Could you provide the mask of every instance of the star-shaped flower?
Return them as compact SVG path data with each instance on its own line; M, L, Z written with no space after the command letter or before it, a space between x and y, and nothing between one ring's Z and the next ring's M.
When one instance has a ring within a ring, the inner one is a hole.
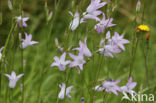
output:
M9 87L11 88L15 88L17 81L25 74L19 74L17 77L16 74L13 70L11 74L12 75L7 74L3 74L7 77L8 77L9 81Z
M61 90L58 96L59 99L64 99L65 95L67 98L71 98L70 94L72 91L70 90L74 87L72 86L70 86L66 88L66 84L65 83L61 83L63 84L58 86L62 89ZM65 92L66 92L66 93L65 94Z
M69 61L65 61L66 55L65 51L59 59L56 55L54 58L55 62L54 61L51 65L51 67L55 66L59 66L58 67L60 71L65 71L66 67L66 65L67 65L71 62L68 60Z
M123 50L125 50L124 44L127 44L131 42L123 38L124 37L123 33L121 36L116 32L114 32L114 36L112 37L112 41L117 45Z
M26 21L30 20L29 19L29 17L25 17L19 16L17 18L17 22L19 25L20 28L23 24L23 27L27 27ZM22 24L21 25L21 23L22 23Z
M79 66L80 70L83 70L83 65L87 62L84 60L83 53L81 51L78 56L74 55L70 53L69 52L70 57L75 61L71 61L70 65L68 66L71 67Z
M79 25L80 21L79 13L77 11L74 15L73 13L69 11L69 12L73 17L73 19L70 23L69 27L72 31L76 30Z
M101 11L96 9L99 9L106 5L108 3L106 2L99 3L102 1L100 0L91 0L91 2L89 6L87 7L86 12L83 13L83 18L81 18L81 22L84 22L85 19L93 19L97 21L101 20L97 17L97 16L101 14L102 13L104 12Z
M25 48L29 46L31 46L38 43L37 41L32 41L31 38L32 40L32 35L31 34L27 35L27 33L25 33L25 39L22 39L23 43L22 41L22 45L21 48Z
M127 93L131 94L132 96L134 92L135 94L136 92L132 90L137 84L136 82L132 82L132 77L130 77L127 84L126 85L121 87L121 91Z
M82 54L88 57L91 57L92 55L90 51L87 46L87 38L86 36L84 44L82 41L79 41L80 48L79 46L79 48L75 48L72 50L79 50L77 51L82 52Z
M114 26L117 24L112 24L113 18L106 19L105 16L104 12L103 14L103 19L99 21L99 23L95 25L95 30L99 33L104 33L104 30L109 27Z

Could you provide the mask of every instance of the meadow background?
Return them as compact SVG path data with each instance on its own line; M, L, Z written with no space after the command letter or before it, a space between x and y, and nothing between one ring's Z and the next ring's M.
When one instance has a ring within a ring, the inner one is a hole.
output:
M109 0L109 4L101 9L107 15L111 15L114 19L113 23L118 25L114 27L107 30L120 32L120 34L125 32L125 38L131 41L131 43L126 45L126 51L119 54L114 58L108 58L104 61L104 57L98 54L94 55L93 59L88 62L87 65L84 65L84 70L80 74L74 69L68 68L66 72L60 72L57 67L50 68L50 66L53 61L53 57L62 55L58 51L58 49L55 44L55 38L58 38L60 45L67 49L72 45L73 47L77 47L79 40L84 40L85 35L88 37L87 44L89 49L93 52L98 49L99 42L103 36L104 38L106 33L102 34L98 34L94 29L95 21L89 20L90 22L82 24L78 27L76 31L69 30L69 24L72 19L68 12L69 11L73 12L78 11L81 13L86 10L86 7L90 4L90 0L20 0L12 0L13 4L13 8L11 11L8 7L7 0L1 0L0 5L0 47L5 46L8 36L11 32L11 36L8 42L7 48L5 54L5 64L3 61L1 64L1 78L0 99L0 103L81 103L81 98L84 97L86 103L103 103L103 93L94 92L93 89L94 81L97 75L98 68L102 69L98 75L98 80L105 78L109 79L112 78L116 80L121 79L120 86L125 85L127 82L129 74L131 62L134 62L132 74L133 77L133 81L137 82L137 85L134 90L138 92L142 91L147 94L152 93L156 95L156 34L156 0L141 0L141 9L139 13L136 13L136 6L137 0ZM140 42L139 44L133 61L131 53L132 49L132 41L136 31L137 26L141 24L145 24L150 27L150 31L151 37L149 43L149 54L147 61L149 72L149 81L150 87L147 86L146 77L145 64L143 50ZM24 87L21 89L24 89L24 93L21 92L20 83L22 83L23 79L20 79L17 84L15 89L11 90L8 86L8 79L2 74L6 73L10 74L13 69L18 74L24 72ZM67 86L73 85L76 92L72 94L72 98L64 100L58 100L58 94L61 89L57 85L64 81L69 77ZM34 41L39 41L39 44L27 48L22 51L19 46L20 42L18 33L25 31L29 34L31 33ZM14 22L15 17L21 15L22 11L24 16L28 16L30 19L27 23L28 27L23 30L19 28L13 28ZM122 95L121 93L117 96L111 93L104 96L104 103L132 103L128 101L121 101ZM53 11L53 17L48 21L48 15L49 11ZM72 53L77 53L76 51L72 51ZM114 11L111 9L114 8Z

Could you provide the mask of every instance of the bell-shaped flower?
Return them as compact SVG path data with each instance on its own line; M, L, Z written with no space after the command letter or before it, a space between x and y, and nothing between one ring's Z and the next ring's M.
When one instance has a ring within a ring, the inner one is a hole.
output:
M2 57L2 51L4 48L5 47L1 47L0 50L0 61Z
M120 80L115 81L113 80L108 80L103 82L102 81L102 86L99 85L95 87L95 91L104 91L105 90L107 92L111 92L115 94L116 95L118 95L117 91L121 91L120 87L117 85L120 81Z
M66 67L66 65L67 65L71 62L69 60L65 61L66 55L65 51L60 58L56 56L54 57L55 63L54 61L51 65L51 67L56 66L58 67L60 71L65 71Z
M90 51L87 46L87 37L85 37L85 42L84 43L81 41L79 41L79 46L81 47L72 49L75 50L79 50L77 51L82 52L82 54L88 57L91 57L92 55Z
M83 13L83 18L81 18L81 22L84 22L85 19L93 19L97 21L101 21L100 20L97 16L98 16L104 12L101 11L96 9L99 9L106 5L108 3L106 2L99 3L102 1L100 0L91 0L91 2L89 6L87 7L86 12Z
M16 19L19 26L19 27L23 27L21 26L26 27L27 27L26 21L30 20L29 19L29 17L26 17L18 16L17 19Z
M132 90L137 84L136 82L132 82L132 77L130 77L127 84L126 85L121 87L121 92L129 93L129 94L133 95L134 92L136 95L136 92Z
M39 43L36 41L32 41L32 35L30 33L29 36L26 32L25 34L25 39L22 39L22 43L21 48L25 48L29 46L34 46L32 45Z
M58 98L60 99L64 99L65 95L67 98L71 98L70 93L72 93L71 88L72 90L73 86L70 86L66 88L66 84L65 83L61 83L63 84L58 86L62 89L61 90L59 93Z
M123 50L125 50L124 44L127 44L131 42L123 38L124 37L123 33L121 36L116 32L115 31L113 38L112 36L112 41L117 45Z
M89 6L88 6L86 11L89 13L91 13L95 11L100 8L101 8L107 4L107 2L103 2L101 3L100 4L101 0L91 0L91 2Z
M15 88L17 81L25 74L20 74L16 76L16 74L13 70L11 74L12 75L7 74L3 74L7 77L8 77L9 81L9 87L11 88Z
M109 27L115 26L117 24L112 24L113 18L106 19L105 16L104 12L103 15L103 19L99 21L99 23L94 26L96 27L94 27L97 32L100 33L104 33L104 30Z
M74 67L79 66L80 70L83 70L83 66L86 62L84 59L84 57L82 52L80 52L78 56L74 55L70 53L69 52L70 57L75 61L71 61L70 65L68 66L70 67Z
M69 27L72 31L76 30L79 25L80 21L79 12L76 12L74 15L73 13L69 11L69 12L73 17L73 19L70 23Z
M114 55L121 52L121 50L117 47L119 46L113 43L111 38L110 31L108 31L106 35L106 39L102 39L100 43L100 47L103 47L99 49L99 53L101 54L104 54L104 56L108 56L113 58L114 56L112 55Z

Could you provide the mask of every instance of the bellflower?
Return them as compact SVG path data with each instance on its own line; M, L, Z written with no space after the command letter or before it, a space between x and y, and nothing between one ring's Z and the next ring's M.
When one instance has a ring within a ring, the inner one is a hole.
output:
M11 88L15 88L17 81L25 74L19 74L17 77L16 74L13 70L11 74L12 75L7 74L3 74L7 77L8 77L9 81L9 87Z
M131 42L123 38L124 37L123 33L121 36L116 32L115 31L113 38L112 36L112 41L117 45L123 50L125 51L124 43L125 44L127 44Z
M73 13L69 11L69 12L73 17L73 19L70 23L69 27L72 31L76 30L79 25L80 21L79 12L76 12L74 15Z
M100 0L91 0L91 2L89 6L87 7L86 12L83 13L83 18L80 20L83 21L86 19L93 19L97 21L101 20L97 17L97 16L101 14L103 12L99 10L96 9L99 9L106 5L108 3L106 2L99 3L102 1Z
M138 84L136 82L132 82L132 77L130 77L127 84L126 85L121 87L121 91L127 93L131 94L132 96L134 92L135 94L135 91L131 90Z
M19 25L20 28L23 24L23 27L27 27L26 21L30 20L29 19L29 17L26 17L22 18L22 16L18 16L17 18L17 22ZM21 25L21 23L22 23L22 24Z
M114 56L113 55L117 54L115 53L120 53L121 51L118 47L118 46L113 43L112 40L110 33L110 31L108 31L106 35L106 39L102 39L100 43L100 46L103 47L99 49L100 54L104 54L104 56L108 56L113 58Z
M60 71L64 71L66 69L66 65L67 65L71 62L68 60L69 61L65 61L66 55L65 51L59 59L56 55L54 58L55 62L54 61L51 65L51 67L55 66L59 66L58 67Z
M82 41L79 41L80 48L79 46L79 48L75 48L72 50L79 50L77 51L82 52L82 54L88 57L91 57L92 55L90 51L87 46L87 38L86 36L84 44Z
M117 24L112 24L113 18L106 19L105 16L104 12L103 15L103 19L99 21L99 23L94 26L96 27L94 27L97 32L100 33L104 33L104 30L109 27L115 26Z
M4 48L5 47L1 47L0 50L0 61L2 57L2 51Z
M22 45L21 48L27 48L25 47L31 46L38 43L37 41L32 41L31 38L32 40L32 35L30 33L29 36L26 32L25 35L25 39L22 39L23 43L22 41Z
M101 91L105 90L107 92L111 92L115 94L116 95L118 95L117 91L121 91L120 87L116 85L121 81L119 80L116 81L112 80L108 80L103 82L102 81L102 85L100 88L100 85L99 85L95 87L95 91Z
M99 50L100 53L103 54L105 55L103 56L108 56L113 58L115 56L112 56L121 52L122 51L118 48L122 48L120 49L125 50L124 45L125 44L130 43L128 40L124 39L123 40L123 35L120 36L117 32L115 32L113 37L110 36L110 31L108 31L106 35L106 39L102 39L100 43L100 47L101 47Z
M70 65L68 66L71 67L79 66L80 70L83 70L83 65L87 62L84 60L83 53L81 52L77 55L79 56L74 55L70 53L69 52L70 57L75 61L71 61Z
M61 83L63 84L58 86L62 89L61 90L58 96L59 99L64 99L65 95L67 98L71 98L70 94L72 91L70 90L74 87L72 86L70 86L66 88L66 84L65 83ZM65 92L66 92L66 93L65 94Z

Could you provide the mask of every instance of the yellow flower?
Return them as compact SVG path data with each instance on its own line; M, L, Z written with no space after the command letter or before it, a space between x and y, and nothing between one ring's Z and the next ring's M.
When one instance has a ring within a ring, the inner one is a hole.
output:
M146 25L139 25L137 28L142 31L150 31L150 28Z

